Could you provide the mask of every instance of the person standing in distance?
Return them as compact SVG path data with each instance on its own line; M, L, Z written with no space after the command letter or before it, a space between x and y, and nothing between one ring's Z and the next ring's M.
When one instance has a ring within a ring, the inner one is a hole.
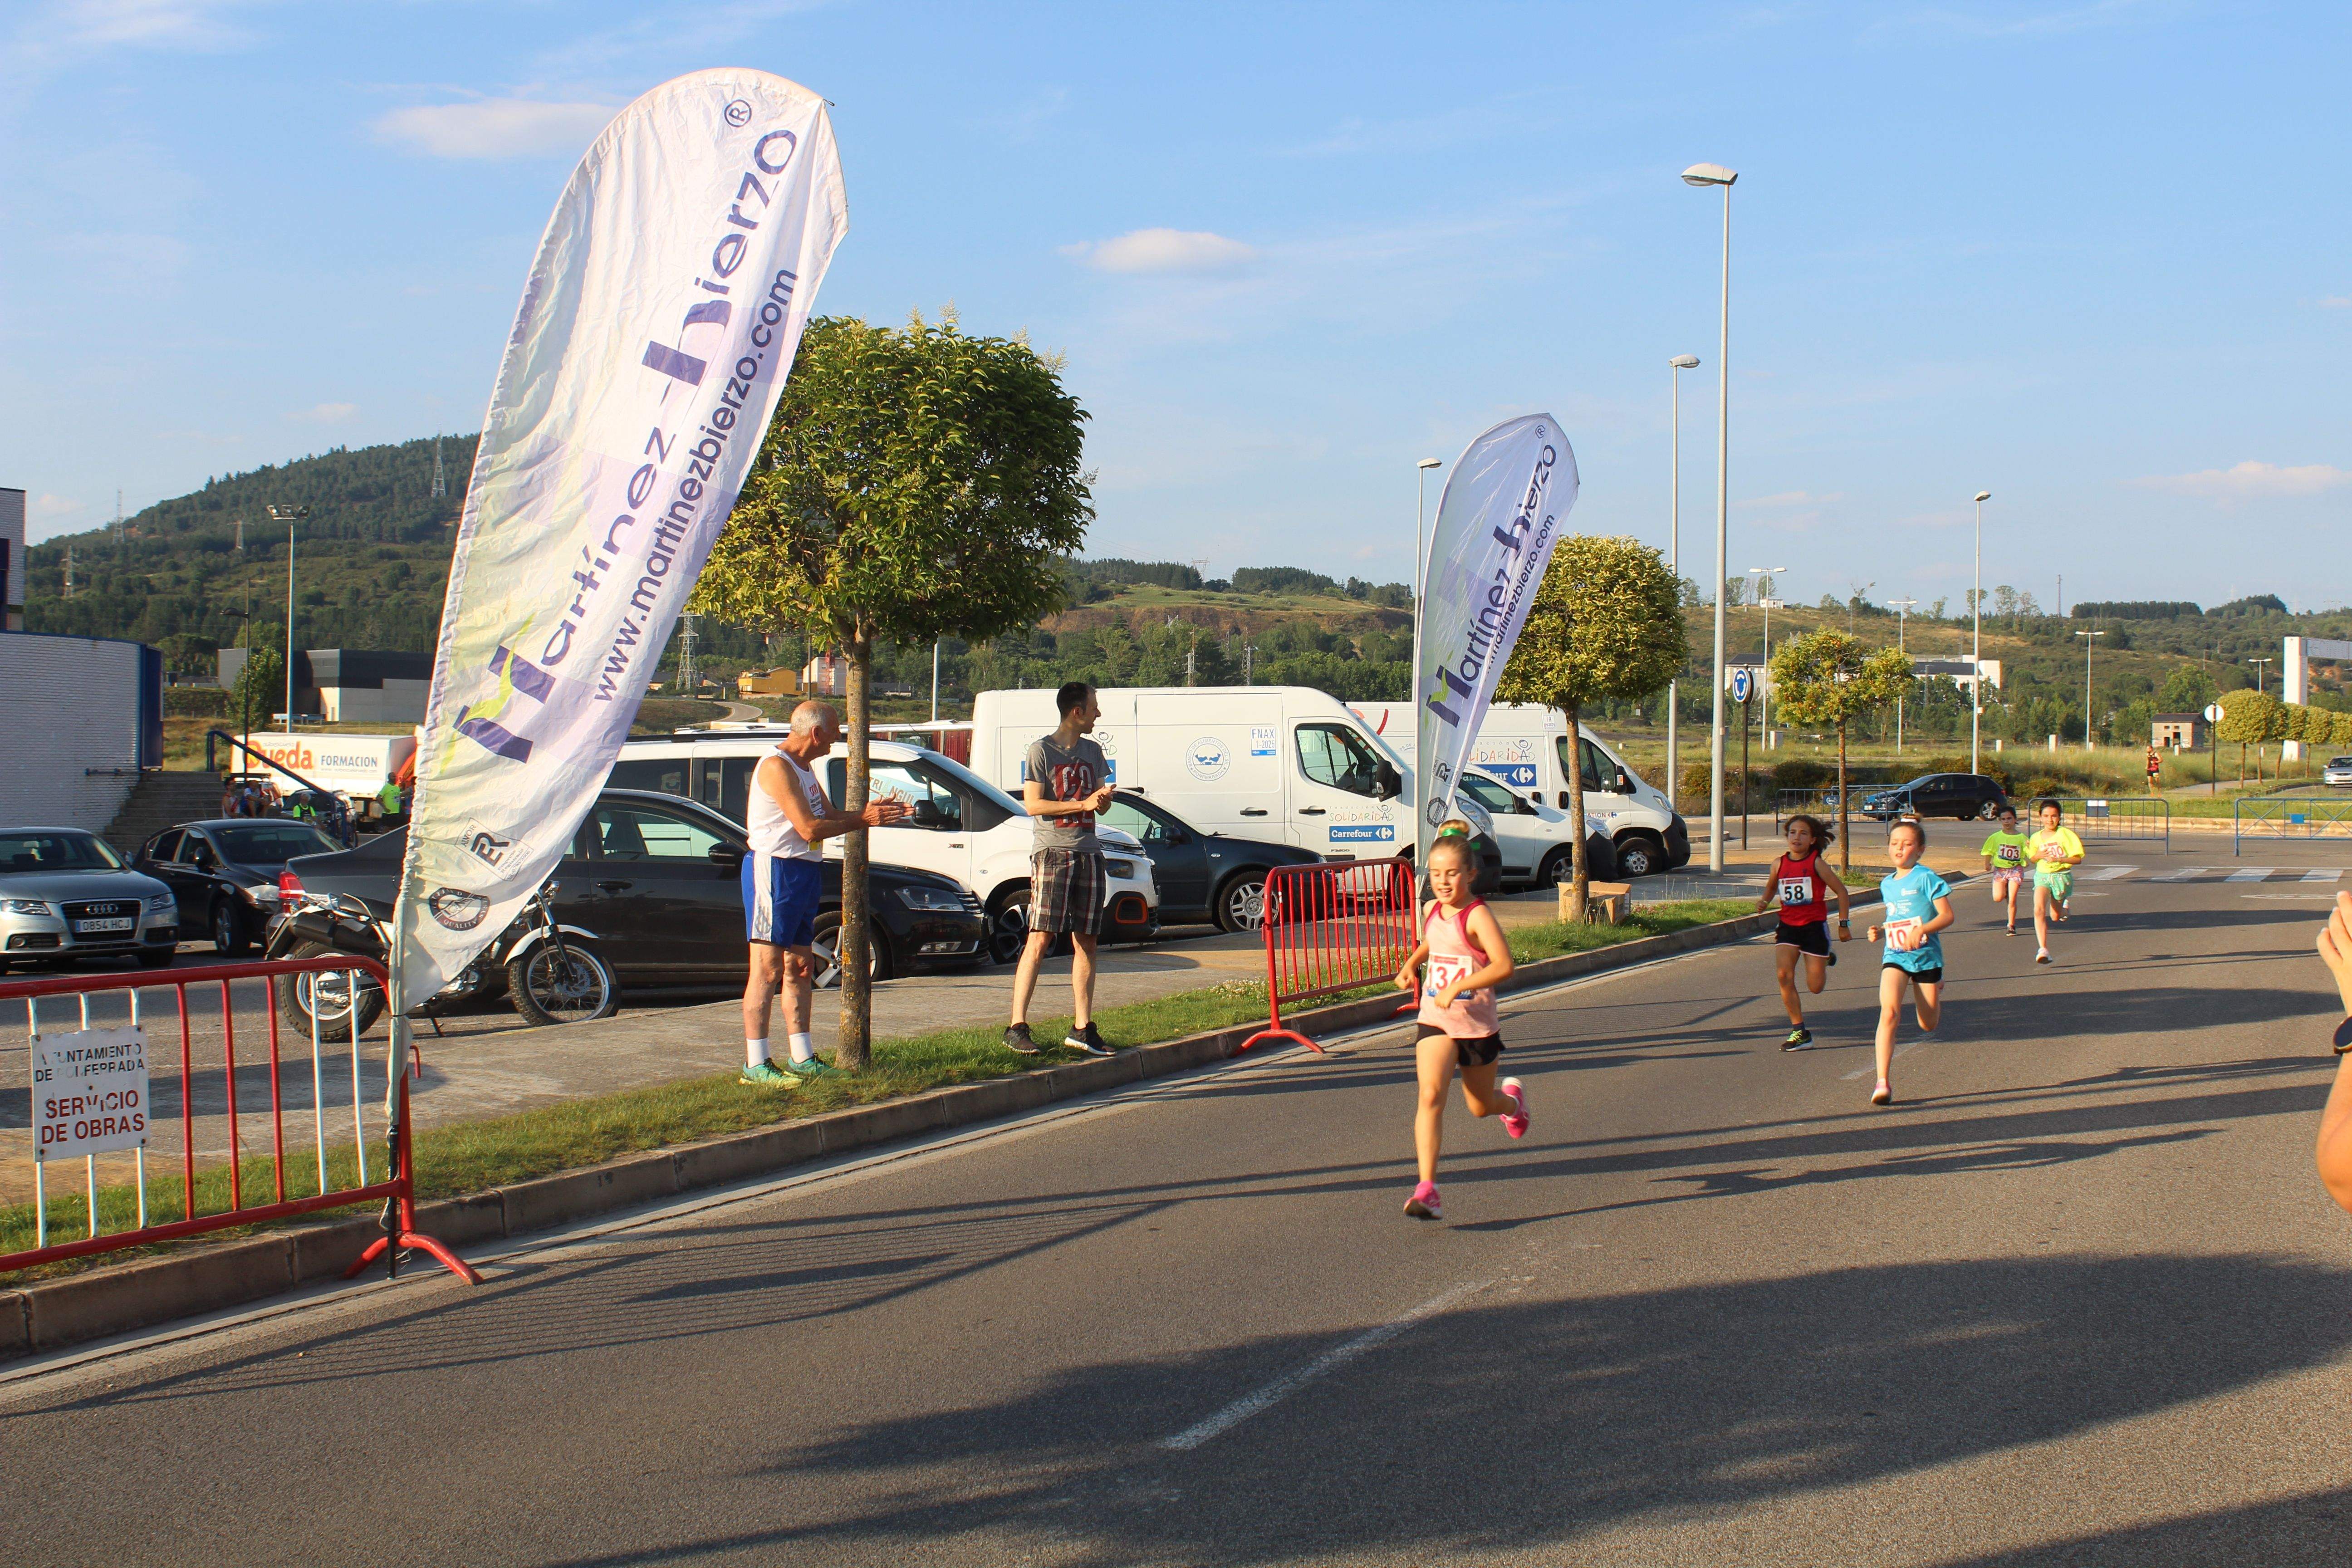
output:
M826 754L843 735L838 713L828 705L804 700L793 710L790 734L756 768L745 812L751 849L740 868L751 971L743 998L747 1064L739 1080L752 1087L784 1088L835 1069L814 1054L810 1032L814 974L813 936L822 896L822 839L899 820L908 811L904 802L889 797L872 802L856 815L835 811L812 769ZM772 1062L769 1037L772 999L783 991L790 1072Z
M1107 884L1104 859L1095 830L1096 815L1110 805L1114 794L1105 753L1088 736L1099 717L1099 705L1090 684L1073 680L1059 687L1055 697L1061 721L1055 731L1031 744L1024 758L1024 803L1034 824L1027 939L1016 968L1010 1022L1002 1040L1007 1048L1025 1056L1038 1053L1026 1017L1041 963L1058 934L1069 934L1074 950L1071 975L1075 1020L1063 1044L1094 1057L1112 1054L1092 1021L1095 956Z

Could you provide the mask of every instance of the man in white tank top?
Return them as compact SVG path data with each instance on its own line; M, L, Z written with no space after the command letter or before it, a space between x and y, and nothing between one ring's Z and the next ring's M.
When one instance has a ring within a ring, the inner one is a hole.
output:
M857 815L835 811L813 769L843 736L839 714L828 705L804 700L793 711L790 734L756 769L745 812L751 848L741 871L750 972L743 1001L747 1064L740 1081L757 1087L784 1087L834 1069L813 1053L810 1032L814 972L813 930L822 899L822 840L864 827L887 825L906 816L907 805L894 798L877 799ZM788 1073L772 1063L768 1037L772 999L782 990L788 1034Z

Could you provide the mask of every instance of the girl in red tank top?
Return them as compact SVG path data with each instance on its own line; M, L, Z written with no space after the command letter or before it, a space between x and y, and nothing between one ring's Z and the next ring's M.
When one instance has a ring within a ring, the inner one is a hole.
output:
M1755 907L1759 913L1776 900L1780 906L1780 921L1773 948L1779 988L1790 1026L1782 1047L1785 1051L1805 1048L1813 1039L1805 1024L1795 979L1799 957L1805 959L1807 989L1817 995L1824 989L1828 967L1836 962L1828 933L1829 900L1836 900L1838 941L1851 941L1846 888L1820 858L1832 835L1824 824L1809 815L1790 817L1785 827L1790 851L1775 860Z
M1429 879L1435 899L1420 910L1421 939L1395 976L1398 989L1421 994L1416 1047L1419 1095L1414 1121L1419 1182L1404 1208L1408 1216L1435 1220L1444 1213L1434 1181L1447 1087L1458 1069L1465 1103L1475 1117L1499 1116L1512 1139L1522 1138L1529 1125L1524 1089L1516 1077L1496 1081L1497 1063L1504 1048L1498 1029L1494 988L1514 973L1514 962L1498 921L1472 889L1478 866L1465 837L1441 835L1429 852Z

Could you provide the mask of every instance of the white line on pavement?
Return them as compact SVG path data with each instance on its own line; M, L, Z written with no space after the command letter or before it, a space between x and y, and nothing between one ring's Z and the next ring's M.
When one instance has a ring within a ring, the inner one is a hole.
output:
M2119 879L2132 876L2143 868L2139 865L2126 863L2101 865L2078 872L2078 880L2099 881Z
M2260 882L2267 879L2275 868L2267 867L2246 867L2233 869L2222 879L2226 882L2236 883Z
M2192 880L2209 871L2223 868L2199 866L2187 868L2152 877L2148 880L2159 882L2183 882Z
M2335 883L2342 877L2341 869L2315 868L2306 871L2300 880L2305 882L2322 883Z
M2333 902L2334 893L2315 892L2300 893L2245 894L2239 895L2244 900L2278 901L2310 901Z
M1404 1332L1413 1325L1491 1286L1493 1279L1459 1286L1325 1352L1273 1382L1234 1402L1199 1423L1163 1440L1160 1446L1170 1450L1187 1451L1197 1448L1238 1424L1268 1408L1299 1388Z

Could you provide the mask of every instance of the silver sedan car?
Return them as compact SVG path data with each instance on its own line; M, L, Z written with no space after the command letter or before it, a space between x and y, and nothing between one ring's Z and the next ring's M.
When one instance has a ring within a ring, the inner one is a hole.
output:
M114 849L92 833L66 827L0 827L0 972L34 963L66 965L78 959L134 957L144 966L160 967L173 961L179 917L172 890L161 881L131 869Z
M2327 761L2323 769L2321 778L2325 785L2339 787L2352 787L2352 755L2332 757Z

